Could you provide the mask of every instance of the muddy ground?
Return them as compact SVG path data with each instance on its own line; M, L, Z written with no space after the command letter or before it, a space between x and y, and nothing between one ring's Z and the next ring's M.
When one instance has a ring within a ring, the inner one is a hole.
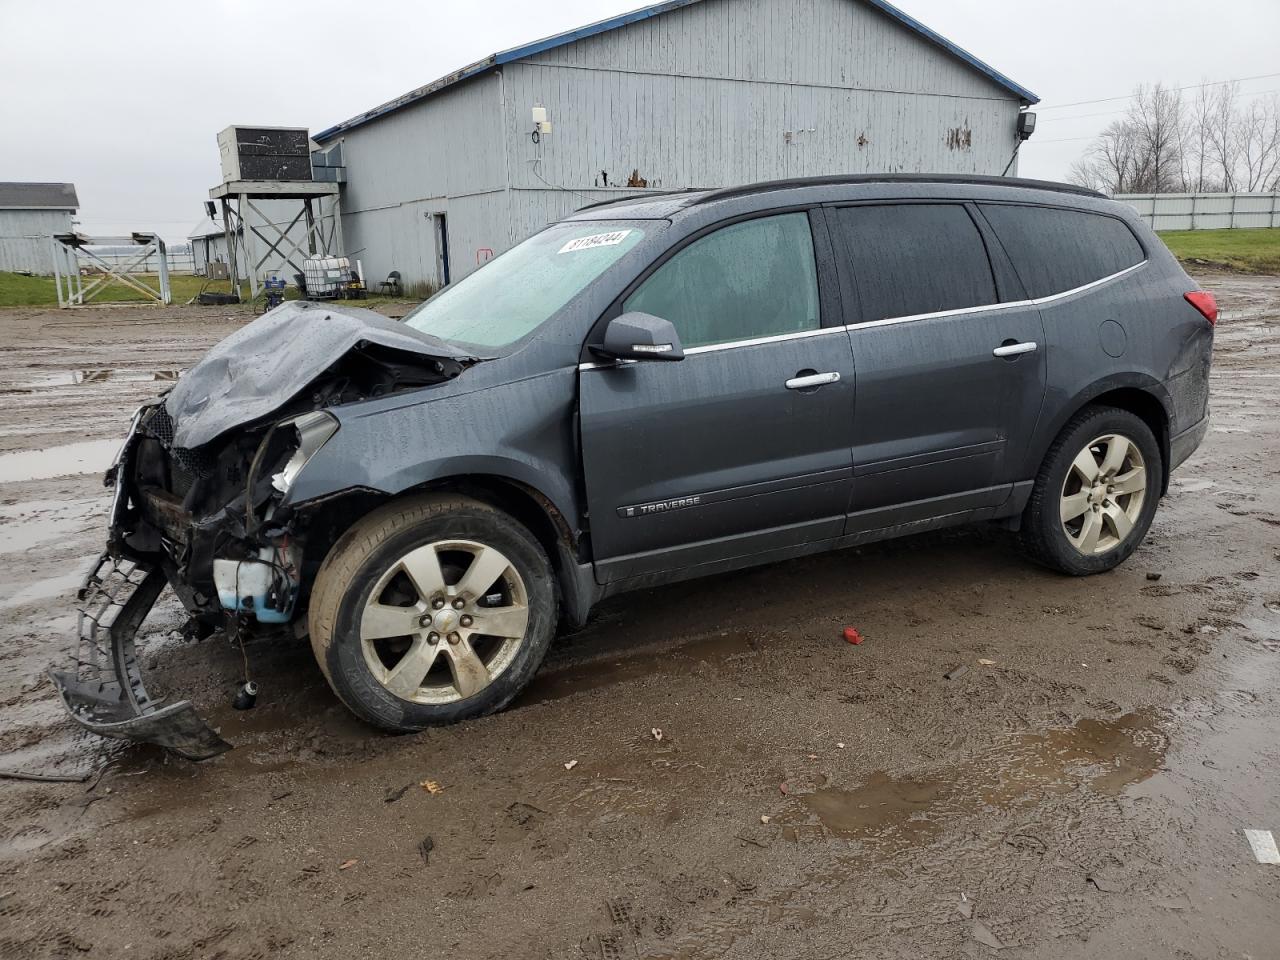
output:
M1204 277L1228 312L1218 328L1212 433L1175 479L1146 544L1116 573L1075 581L1029 566L1002 533L976 529L926 536L628 596L608 603L584 631L558 642L533 687L505 714L413 737L384 737L352 719L327 689L305 642L246 651L263 694L252 712L230 709L241 653L220 639L185 645L172 632L182 620L171 602L150 621L146 656L155 687L191 694L237 750L201 766L88 738L66 721L42 672L70 640L72 587L101 544L105 496L96 472L113 450L132 407L244 319L223 310L147 308L0 313L0 767L94 777L86 783L0 782L0 957L190 958L541 957L823 958L1280 957L1280 867L1257 864L1240 830L1280 828L1280 278ZM843 626L856 625L867 641L844 643Z

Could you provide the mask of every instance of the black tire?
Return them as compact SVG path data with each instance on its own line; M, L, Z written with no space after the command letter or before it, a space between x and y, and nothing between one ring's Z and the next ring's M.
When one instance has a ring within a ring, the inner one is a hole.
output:
M1064 574L1082 576L1105 572L1114 568L1128 558L1144 539L1153 519L1160 496L1164 466L1159 444L1148 425L1136 415L1126 410L1105 406L1090 406L1080 411L1065 426L1046 454L1022 519L1020 539L1024 551L1034 561ZM1139 512L1126 536L1103 554L1085 554L1074 546L1063 527L1061 505L1064 487L1074 459L1092 440L1105 435L1115 435L1127 438L1140 451L1146 471L1146 490Z
M309 630L315 657L334 692L359 718L389 731L408 732L485 715L504 708L535 674L549 646L557 621L557 594L550 564L542 547L524 526L498 509L471 498L447 495L429 495L391 503L374 511L353 526L332 547L316 575L309 611ZM372 589L383 575L416 547L451 540L475 541L498 549L520 576L527 596L528 626L511 662L479 692L451 703L426 704L400 698L385 687L372 672L362 649L359 626Z

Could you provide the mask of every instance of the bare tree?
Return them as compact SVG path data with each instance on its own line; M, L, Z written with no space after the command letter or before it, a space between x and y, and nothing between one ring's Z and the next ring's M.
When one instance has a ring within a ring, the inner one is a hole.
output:
M1253 192L1274 185L1280 175L1280 98L1273 94L1269 99L1254 99L1241 113L1237 123L1241 170L1241 181L1246 191Z
M1185 145L1189 187L1193 192L1208 192L1219 188L1219 184L1211 175L1210 141L1212 133L1213 88L1206 80L1197 90L1190 102L1187 119Z
M1217 86L1211 101L1209 111L1209 152L1221 183L1222 190L1226 192L1236 191L1236 174L1239 164L1238 84L1233 82Z
M1111 193L1134 192L1133 181L1136 171L1136 138L1132 129L1126 121L1118 120L1109 125L1087 151L1084 156L1073 165L1069 174L1070 182Z
M1185 138L1182 97L1180 92L1158 83L1150 87L1143 85L1137 88L1134 100L1125 119L1133 132L1138 163L1136 188L1138 192L1158 193L1185 190L1187 186L1183 162Z
M1219 84L1204 83L1186 104L1178 91L1159 84L1138 86L1123 118L1110 123L1070 169L1069 180L1111 193L1221 192L1280 190L1280 97L1256 98L1242 106L1237 82Z
M1086 151L1085 155L1072 169L1070 175L1074 182L1083 183L1114 193L1163 192L1186 189L1188 185L1184 160L1186 134L1181 94L1160 84L1139 86L1123 119L1112 122Z

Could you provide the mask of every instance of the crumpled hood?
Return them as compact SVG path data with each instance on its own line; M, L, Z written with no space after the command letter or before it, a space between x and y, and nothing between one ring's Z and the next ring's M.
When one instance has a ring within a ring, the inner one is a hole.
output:
M190 449L209 442L231 428L266 417L290 401L358 344L366 343L425 357L467 359L468 355L439 340L366 309L292 301L271 310L217 344L181 377L165 399L165 408L174 422L174 446Z

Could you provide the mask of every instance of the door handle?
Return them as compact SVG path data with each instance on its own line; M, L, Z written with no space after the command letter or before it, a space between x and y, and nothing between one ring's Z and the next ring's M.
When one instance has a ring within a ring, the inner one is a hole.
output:
M1023 342L1005 343L993 350L993 356L998 357L1010 357L1033 352L1038 349L1038 344L1033 341Z
M794 377L785 381L786 388L790 390L801 390L813 388L840 381L842 375L837 371L822 373Z

